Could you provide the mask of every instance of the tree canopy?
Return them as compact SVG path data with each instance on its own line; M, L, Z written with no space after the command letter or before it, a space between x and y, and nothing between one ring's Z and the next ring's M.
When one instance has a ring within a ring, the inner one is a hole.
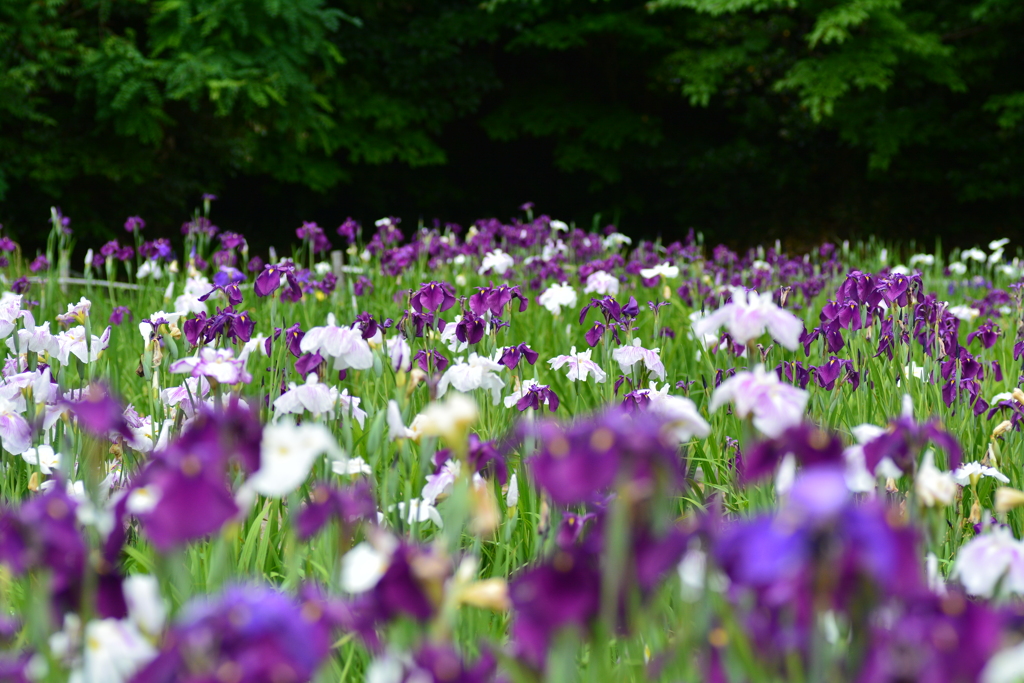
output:
M1017 37L1024 24L1024 4L1015 0L518 0L7 0L0 4L0 220L21 235L32 234L56 202L87 231L114 230L127 214L141 213L169 228L204 191L223 193L241 227L271 232L299 212L329 220L351 213L365 219L396 211L460 221L504 211L530 199L568 219L587 220L595 213L640 232L669 232L693 225L735 240L762 239L766 234L809 235L902 228L922 236L938 231L954 237L983 223L992 233L1020 228L1024 172L1024 51Z

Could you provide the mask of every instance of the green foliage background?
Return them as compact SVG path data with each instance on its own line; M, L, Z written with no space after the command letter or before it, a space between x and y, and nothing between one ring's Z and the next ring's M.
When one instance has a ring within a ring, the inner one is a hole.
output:
M29 243L57 203L87 235L115 234L127 214L143 214L155 233L172 231L204 190L222 194L221 224L270 241L304 217L329 226L350 214L367 221L385 214L465 222L488 214L510 215L526 199L562 219L611 221L634 233L672 236L692 225L730 242L752 242L775 236L802 239L898 230L900 235L972 241L1021 229L1024 204L1024 3L1015 0L527 0L4 0L0 5L0 221Z

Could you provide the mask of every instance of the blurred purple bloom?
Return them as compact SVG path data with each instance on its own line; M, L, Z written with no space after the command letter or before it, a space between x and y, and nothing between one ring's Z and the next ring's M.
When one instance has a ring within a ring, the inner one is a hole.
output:
M566 627L585 629L598 614L600 607L601 572L595 561L580 549L560 550L549 562L527 569L512 580L509 591L513 607L511 637L515 653L537 668L543 667L548 649L555 634Z
M190 604L164 640L160 653L131 680L135 683L168 683L172 681L223 681L226 674L239 683L272 683L280 681L298 682L311 680L330 651L331 641L329 623L324 617L322 606L314 602L300 602L269 586L252 585L228 588L222 595Z
M106 387L98 384L93 384L84 389L79 395L78 400L70 400L66 402L72 413L76 416L79 427L98 437L105 437L112 432L116 432L126 439L131 439L132 435L124 418L124 406L117 400L113 398Z
M120 326L124 320L126 315L130 321L133 320L133 315L130 309L125 306L118 306L113 309L109 319L109 324L117 326Z
M141 217L136 215L128 218L124 224L124 228L127 232L132 233L143 230L146 226L146 222Z
M17 294L24 294L29 291L31 284L28 278L24 276L15 279L11 286L11 291Z
M298 514L295 523L296 532L300 540L305 540L314 535L333 518L337 518L347 528L359 521L375 522L377 509L369 485L363 481L350 486L338 489L324 483L320 483L314 486L310 494L310 500Z
M49 268L50 264L47 258L43 255L38 255L30 264L29 268L31 272L35 273Z

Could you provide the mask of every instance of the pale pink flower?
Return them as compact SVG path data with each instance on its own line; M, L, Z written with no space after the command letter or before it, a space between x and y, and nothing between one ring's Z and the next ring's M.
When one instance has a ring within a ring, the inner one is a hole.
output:
M83 296L77 304L67 304L67 312L56 316L57 321L63 324L68 325L76 323L84 325L85 319L89 316L89 312L91 308L91 302Z
M404 337L399 336L386 339L387 352L391 361L392 369L397 372L402 371L409 372L412 367L412 359L413 355L410 345Z
M360 427L364 426L367 413L359 408L361 398L350 396L347 387L338 395L338 400L342 415L349 415L359 423Z
M969 594L987 598L994 597L998 586L1002 595L1017 594L1024 594L1024 543L1016 539L1008 527L997 527L989 533L977 536L966 543L959 549L950 578L957 578Z
M567 376L571 381L586 381L589 374L593 374L595 383L602 383L606 381L607 376L604 370L595 362L591 358L593 349L588 349L582 353L578 353L574 345L568 355L561 355L547 361L554 371L568 365L569 369Z
M210 385L206 377L189 377L179 386L161 390L160 399L165 406L173 407L181 403L184 414L191 419L194 413L194 402L196 408L204 403L204 399L210 392Z
M739 418L753 417L753 424L761 433L773 438L780 436L787 428L797 425L802 421L809 396L807 392L780 381L774 372L767 372L762 364L758 364L752 372L742 371L722 383L714 392L711 399L710 408L712 413L726 403L733 403L735 413Z
M56 359L63 365L67 366L72 354L84 363L88 363L97 360L101 352L108 347L111 330L111 326L107 327L101 336L91 335L91 341L87 345L86 336L86 330L84 326L79 325L59 334L54 337L57 348Z
M6 377L0 385L0 397L12 402L19 412L24 412L27 407L25 396L26 390L31 389L32 400L36 404L42 404L52 402L59 398L59 387L53 380L49 368L42 368L35 371L27 371Z
M49 320L40 326L36 326L31 312L25 310L22 315L24 319L23 328L16 331L18 343L18 351L23 354L27 352L48 353L52 356L57 356L59 352L59 347L54 336L50 331L50 325ZM15 351L14 336L12 336L5 341L10 351Z
M4 338L10 335L16 327L16 320L24 314L21 308L22 296L11 292L4 292L0 299L0 339Z
M618 278L602 270L590 274L587 278L584 293L595 293L602 296L608 295L615 296L618 294L620 285Z
M435 505L438 497L451 492L461 470L460 462L449 459L444 464L439 471L426 477L427 483L423 488L421 492L421 499L426 503L430 505Z
M316 373L309 373L304 384L298 385L292 381L289 386L289 390L280 395L274 402L273 406L276 416L283 414L300 414L306 410L316 418L324 414L333 415L334 409L338 401L338 389L319 382Z
M356 369L361 370L373 367L373 353L367 341L363 339L361 331L355 327L340 327L333 324L333 315L326 326L311 328L305 335L300 344L301 351L305 353L317 352L325 358L334 359L334 370Z
M245 361L234 357L233 350L205 347L199 350L198 356L183 358L171 364L168 370L172 373L188 373L192 377L205 377L221 384L231 385L251 382L252 376L245 370Z
M502 372L503 366L486 356L480 356L475 353L471 353L466 361L460 358L445 371L438 384L438 398L442 397L450 386L463 393L468 393L478 389L491 390L493 402L496 406L501 399L501 390L505 385L504 381L495 373Z
M681 444L694 437L705 438L711 433L710 424L702 417L693 401L684 397L668 395L669 385L665 384L659 391L652 382L648 397L650 401L648 405L648 410L664 419L672 433Z
M30 449L32 432L30 425L17 409L14 403L0 397L0 445L7 451L14 455L19 455Z
M761 336L766 331L780 344L790 350L796 350L804 327L802 321L791 313L775 305L770 292L760 294L752 290L748 292L741 287L732 287L732 300L714 312L694 323L693 329L698 339L714 332L724 326L737 344L743 345Z
M622 346L612 352L612 359L618 363L623 374L629 373L634 365L641 362L658 380L665 380L666 372L659 354L660 349L644 349L639 338L634 338L631 345Z

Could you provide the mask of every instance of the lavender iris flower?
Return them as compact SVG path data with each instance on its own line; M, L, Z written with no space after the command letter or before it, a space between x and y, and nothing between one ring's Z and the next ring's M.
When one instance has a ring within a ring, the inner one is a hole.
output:
M285 671L290 681L306 681L312 678L330 651L330 624L323 614L323 608L315 602L300 602L270 587L253 585L232 587L212 600L194 603L186 609L183 616L172 628L159 655L131 679L136 683L162 683L173 680L218 680L228 670L238 682L249 683L279 680Z
M419 289L413 292L410 299L410 303L414 310L420 313L424 311L437 313L448 310L454 305L456 298L454 289L450 284L433 281L421 284Z
M304 540L314 535L333 518L337 518L345 527L350 527L360 520L371 522L376 521L377 508L369 486L366 482L360 482L351 486L338 489L322 483L314 486L310 495L310 501L299 513L295 523L298 537Z
M525 358L530 365L534 365L539 357L538 353L530 348L527 344L523 343L515 346L505 348L498 362L510 369L515 369L518 365L521 359Z

